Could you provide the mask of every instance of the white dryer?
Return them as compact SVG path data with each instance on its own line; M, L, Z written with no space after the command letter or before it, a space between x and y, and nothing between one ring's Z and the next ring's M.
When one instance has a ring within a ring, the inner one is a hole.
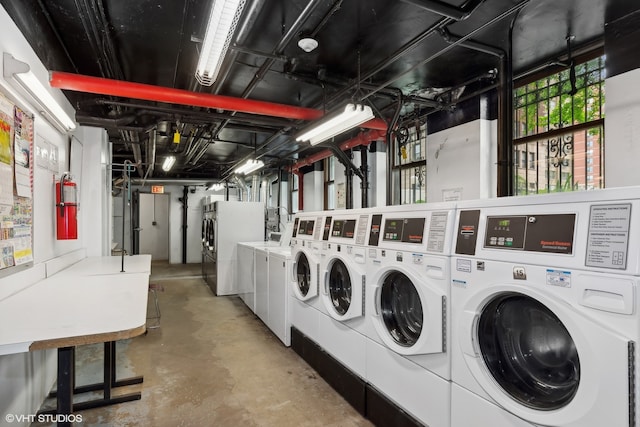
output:
M320 324L319 343L322 348L360 377L365 379L365 358L366 336L357 329L364 327L365 317L365 290L366 236L369 225L369 215L357 210L328 212L325 218L320 270L320 299L323 305L319 320Z
M291 243L291 265L292 271L290 285L290 289L293 296L291 303L291 325L313 340L317 342L319 328L318 323L319 313L316 307L321 304L318 297L318 287L319 279L321 242L320 237L323 224L324 212L306 213L302 212L295 215Z
M367 344L367 380L376 388L421 422L430 426L448 426L450 419L450 353L448 348L449 322L448 318L450 271L449 271L451 243L454 218L454 204L430 204L380 208L377 213L372 214L368 253L367 282L367 310L375 333L369 333L370 339Z
M452 427L489 425L497 427L528 426L568 427L637 426L638 394L637 367L640 361L636 347L640 334L639 296L640 274L640 188L630 188L458 203L455 252L452 261Z

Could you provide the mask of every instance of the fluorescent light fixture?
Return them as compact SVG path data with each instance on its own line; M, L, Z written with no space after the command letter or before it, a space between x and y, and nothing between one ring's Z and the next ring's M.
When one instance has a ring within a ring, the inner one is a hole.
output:
M212 191L219 191L224 189L225 188L225 184L221 182L217 183L215 183L210 186L209 187L207 190Z
M169 156L165 157L162 167L162 169L166 172L170 170L173 166L175 164L176 160L175 156Z
M12 78L20 87L24 91L29 94L35 103L38 110L43 116L55 126L64 132L68 132L76 128L75 120L68 114L53 96L47 87L44 86L31 70L29 64L15 59L11 54L4 52L3 59L3 74L5 78Z
M246 0L214 0L206 30L205 37L202 44L202 48L196 70L195 77L201 85L210 86L216 79L234 33Z
M235 169L234 172L237 174L242 174L247 175L263 167L264 166L264 162L260 160L256 160L250 159L247 162Z
M296 137L296 141L309 141L311 145L315 145L342 133L359 125L375 117L370 106L366 106L361 104L354 104L348 103L344 108L335 111L324 116L301 131Z

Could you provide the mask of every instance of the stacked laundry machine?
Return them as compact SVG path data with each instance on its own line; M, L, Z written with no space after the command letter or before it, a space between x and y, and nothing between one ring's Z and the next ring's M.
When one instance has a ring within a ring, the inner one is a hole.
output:
M559 427L638 426L638 392L637 369L640 362L636 346L640 337L639 307L640 263L640 188L630 188L458 203L451 285L452 309L452 427L483 426L507 427L546 426Z

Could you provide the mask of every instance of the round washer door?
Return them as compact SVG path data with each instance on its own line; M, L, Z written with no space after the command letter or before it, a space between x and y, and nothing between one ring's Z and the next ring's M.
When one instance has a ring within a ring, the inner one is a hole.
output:
M295 296L300 300L305 301L317 295L317 286L314 286L312 269L312 265L305 252L301 251L296 254L293 270L293 275L294 279L292 284Z
M344 262L339 259L335 259L331 264L328 273L326 285L328 298L332 309L336 312L338 316L344 316L350 308L352 299L353 288L348 269Z
M566 406L576 395L580 382L581 369L579 357L575 343L567 329L556 315L548 308L538 301L525 295L507 293L499 296L488 302L480 314L477 326L477 341L484 362L490 374L509 396L523 405L538 410L555 410Z
M363 306L364 298L364 273L358 268L356 264L348 261L345 257L338 255L333 255L329 259L324 272L321 297L328 314L333 318L339 321L344 321L364 316L364 310Z
M426 279L422 279L408 272L397 269L389 269L380 276L374 296L375 309L374 314L374 324L379 336L388 347L400 354L409 355L439 353L444 352L444 337L443 328L445 324L443 320L445 299L445 294L435 286L431 286L426 283Z

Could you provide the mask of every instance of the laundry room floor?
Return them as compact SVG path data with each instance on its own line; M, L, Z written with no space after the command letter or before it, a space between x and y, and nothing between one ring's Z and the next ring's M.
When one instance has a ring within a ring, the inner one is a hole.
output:
M114 395L141 391L143 399L102 408L81 411L82 426L361 426L372 426L361 416L291 349L284 346L238 297L214 297L200 276L200 264L170 265L165 262L153 262L150 282L163 287L158 294L162 316L160 328L148 330L145 335L117 343L117 365L118 379L139 375L145 376L142 384L114 389ZM102 344L77 347L76 366L77 385L100 382L102 373ZM150 295L149 310L153 310L153 300ZM55 403L50 398L44 407ZM34 422L33 427L48 426Z

